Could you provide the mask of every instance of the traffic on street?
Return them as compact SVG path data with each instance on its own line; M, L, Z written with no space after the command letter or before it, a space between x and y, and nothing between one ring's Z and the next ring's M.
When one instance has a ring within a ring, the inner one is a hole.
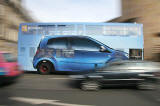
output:
M160 26L159 28L160 20L160 1L158 0L0 0L0 106L160 106Z
M31 105L32 106L38 105L53 106L107 106L105 105L114 106L116 105L121 106L159 106L160 102L160 87L158 83L155 90L139 90L134 87L127 86L125 87L110 87L102 89L99 91L84 91L79 89L78 87L71 79L66 73L59 75L52 74L50 75L40 75L36 73L25 73L20 79L18 82L9 86L2 86L0 89L0 105L5 106L27 106Z

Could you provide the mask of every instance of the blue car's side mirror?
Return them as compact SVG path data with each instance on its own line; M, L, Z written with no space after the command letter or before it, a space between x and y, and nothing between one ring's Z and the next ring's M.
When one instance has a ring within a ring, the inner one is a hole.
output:
M100 50L98 51L103 52L111 53L108 49L103 46L100 46Z
M105 52L107 50L104 46L100 46L100 52Z

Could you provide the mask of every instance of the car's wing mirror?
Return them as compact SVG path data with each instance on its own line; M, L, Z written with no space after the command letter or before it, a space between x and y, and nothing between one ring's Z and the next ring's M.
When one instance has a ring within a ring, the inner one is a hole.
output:
M107 50L104 46L100 46L100 52L105 52Z

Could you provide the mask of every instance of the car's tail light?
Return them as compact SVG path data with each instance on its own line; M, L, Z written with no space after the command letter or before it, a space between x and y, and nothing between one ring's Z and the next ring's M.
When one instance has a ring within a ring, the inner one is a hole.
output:
M11 71L15 71L19 70L19 69L18 65L14 66L10 68Z
M14 70L19 70L19 66L17 64L14 68Z
M8 74L5 76L14 76L22 74L23 72L20 70L18 65L14 66L13 67L9 69Z

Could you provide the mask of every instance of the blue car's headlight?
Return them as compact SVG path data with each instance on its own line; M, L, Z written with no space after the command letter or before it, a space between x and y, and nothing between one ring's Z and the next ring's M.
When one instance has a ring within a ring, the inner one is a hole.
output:
M127 53L123 54L128 58L129 58L129 54Z

